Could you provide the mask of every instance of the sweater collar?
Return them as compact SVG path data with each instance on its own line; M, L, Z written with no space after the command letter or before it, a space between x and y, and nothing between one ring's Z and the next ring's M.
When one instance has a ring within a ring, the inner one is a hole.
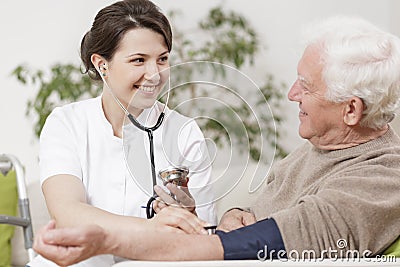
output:
M308 142L311 147L311 149L317 153L326 155L335 156L339 156L344 154L349 155L363 153L370 150L375 150L383 147L387 147L388 145L393 146L394 143L400 146L400 138L391 127L390 124L387 132L381 136L375 139L349 148L334 150L325 150L319 149L314 146Z

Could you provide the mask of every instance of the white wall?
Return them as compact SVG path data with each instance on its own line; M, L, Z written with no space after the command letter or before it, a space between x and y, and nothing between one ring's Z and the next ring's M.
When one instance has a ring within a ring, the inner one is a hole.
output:
M62 1L46 0L24 1L24 3L9 0L0 2L1 55L0 80L1 84L0 95L1 103L0 108L1 124L0 153L10 153L16 155L26 167L26 175L28 183L38 180L38 140L34 137L30 120L25 117L26 102L34 95L37 88L28 88L21 85L9 74L18 64L25 63L34 68L47 68L52 64L58 62L68 62L79 63L78 49L81 38L90 25L95 15L100 8L113 2L104 0L66 0ZM400 34L400 20L396 13L400 6L399 1L393 0L255 0L248 1L238 0L226 0L221 2L227 7L243 13L251 22L258 32L265 48L257 58L258 68L247 70L247 74L256 81L261 79L266 70L274 75L278 81L283 81L289 86L296 76L296 66L300 53L298 45L298 34L301 25L315 19L336 14L352 14L359 15L395 33ZM215 6L218 1L212 0L197 1L193 0L156 0L155 2L165 11L173 9L181 9L183 14L179 27L189 29L211 7ZM287 122L283 128L287 133L284 139L284 146L290 150L302 142L297 134L297 104L288 103L281 112L286 114Z

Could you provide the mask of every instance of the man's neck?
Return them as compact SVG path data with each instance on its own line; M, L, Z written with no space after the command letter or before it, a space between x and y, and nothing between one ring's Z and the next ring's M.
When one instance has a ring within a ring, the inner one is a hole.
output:
M357 127L348 128L348 129L344 131L335 138L328 141L323 137L310 139L309 141L316 147L323 150L336 150L343 149L356 146L378 138L383 135L389 130L389 126L387 125L380 129L375 129L357 126Z

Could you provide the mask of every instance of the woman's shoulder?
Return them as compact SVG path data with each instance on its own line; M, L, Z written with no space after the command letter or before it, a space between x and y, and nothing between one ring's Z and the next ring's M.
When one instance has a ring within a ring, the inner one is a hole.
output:
M101 110L101 97L93 98L71 103L60 106L55 108L50 114L46 120L46 124L56 126L62 124L69 127L73 125L77 126L82 127L87 124L92 120L99 121L98 116L99 110Z
M66 104L55 108L52 112L53 113L57 113L71 115L76 114L76 113L81 115L86 113L89 112L97 111L97 110L101 104L101 98L99 95L99 97L87 99L71 103Z
M192 123L196 124L195 119L182 114L178 111L175 109L171 109L168 107L167 106L165 113L166 119L172 122L177 123L185 124Z

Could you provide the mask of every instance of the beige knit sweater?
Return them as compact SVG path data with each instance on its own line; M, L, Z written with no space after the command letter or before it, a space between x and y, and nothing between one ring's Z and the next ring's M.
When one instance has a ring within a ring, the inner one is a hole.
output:
M368 249L374 254L380 253L394 241L400 234L400 138L390 128L387 133L377 139L351 148L331 151L325 151L317 149L308 142L296 150L287 157L275 165L265 184L261 195L252 208L258 220L270 217L274 218L281 232L287 253L295 249L302 258L302 251L313 250L316 257L348 257L346 253L356 249L361 254ZM331 254L322 251L329 249L338 252ZM296 252L288 256L296 257Z

